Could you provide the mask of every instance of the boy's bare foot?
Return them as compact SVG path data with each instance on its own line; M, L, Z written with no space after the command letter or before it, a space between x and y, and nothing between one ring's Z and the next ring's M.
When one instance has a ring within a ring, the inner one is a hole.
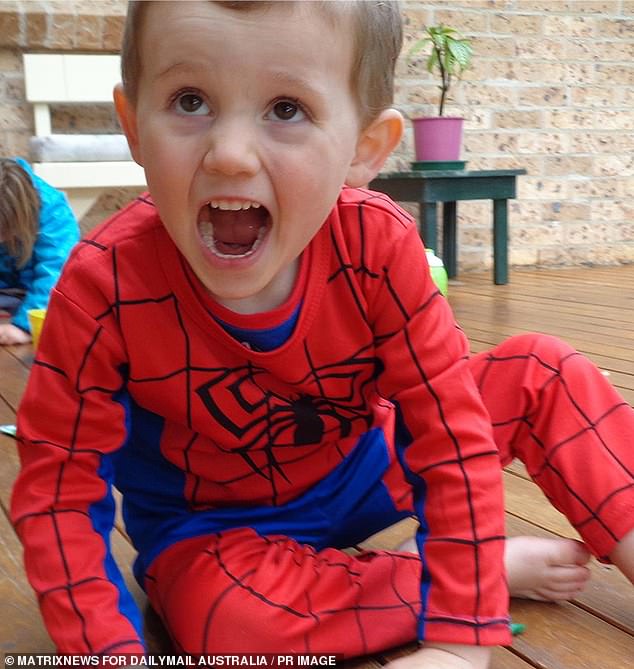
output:
M505 563L511 596L546 601L567 601L581 593L590 577L590 572L586 564L590 558L590 553L581 542L569 539L554 539L526 536L507 538L505 553Z
M590 577L590 572L586 564L590 558L590 553L581 542L569 539L547 538L520 536L507 539L505 549L505 564L511 596L546 601L567 601L581 593ZM413 537L402 544L398 550L417 553L417 548Z

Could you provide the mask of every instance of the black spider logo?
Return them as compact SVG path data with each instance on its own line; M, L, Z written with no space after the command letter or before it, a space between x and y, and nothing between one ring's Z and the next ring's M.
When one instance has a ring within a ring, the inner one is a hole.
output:
M241 454L253 470L262 473L251 461L249 452L263 450L274 460L272 449L320 444L324 439L335 440L350 436L358 423L360 433L370 427L372 420L366 389L376 379L377 361L363 350L341 361L315 368L311 365L309 373L292 384L298 392L283 393L273 389L272 377L266 369L247 364L242 367L218 371L212 378L196 388L196 392L211 416L236 439L237 445L230 448L217 443L218 448Z

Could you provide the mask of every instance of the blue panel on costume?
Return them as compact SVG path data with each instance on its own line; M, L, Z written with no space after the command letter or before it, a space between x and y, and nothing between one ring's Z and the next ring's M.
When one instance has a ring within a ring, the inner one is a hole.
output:
M413 441L411 434L405 423L402 412L398 403L394 403L396 411L395 445L398 459L408 481L412 485L414 506L419 522L416 535L416 541L422 565L420 590L421 594L422 612L418 620L418 639L425 639L425 612L429 598L429 592L431 585L431 575L425 553L425 545L429 532L425 519L426 483L423 478L413 472L405 460L405 452Z
M89 513L94 529L103 539L106 550L104 562L104 567L107 577L115 586L119 593L119 610L130 622L134 627L139 638L143 641L143 622L139 610L126 585L119 569L113 557L110 542L110 531L113 521L115 506L111 486L113 479L113 471L112 458L103 456L98 472L101 479L107 482L108 493L102 500L90 506Z
M189 513L183 500L182 507L174 503L170 509L165 505L166 490L173 490L184 482L171 469L169 463L162 467L143 463L154 488L162 491L162 509L157 500L139 499L128 507L134 510L135 518L127 527L140 553L134 572L141 583L141 575L161 552L178 541L197 536L207 535L240 527L250 527L262 535L284 535L317 548L350 546L412 514L397 510L382 478L390 463L386 442L382 431L376 427L362 436L354 449L329 475L298 498L282 506L229 507ZM144 438L157 443L160 436L160 426L157 418L149 414L145 419ZM139 450L136 446L128 456L141 460L141 456L134 453ZM137 533L143 538L143 542L135 540ZM143 412L137 406L135 415ZM133 484L127 480L125 486Z

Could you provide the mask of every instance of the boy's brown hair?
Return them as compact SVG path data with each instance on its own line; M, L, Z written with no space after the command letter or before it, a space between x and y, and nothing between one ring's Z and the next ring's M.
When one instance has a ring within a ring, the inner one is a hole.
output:
M18 163L11 159L0 158L0 240L5 247L9 255L15 259L18 268L23 267L30 259L39 229L39 218L40 202L38 194L29 175Z
M356 98L363 125L367 125L382 111L392 106L394 89L394 73L397 59L402 46L402 23L399 1L389 0L302 0L321 11L333 25L349 17L354 43L354 57L350 77L351 87ZM138 46L144 15L148 7L153 3L147 0L129 0L121 57L122 79L126 95L132 104L136 104L138 85L142 67ZM246 12L255 11L265 11L272 5L291 7L297 3L281 0L255 0L257 1L217 2L229 10Z

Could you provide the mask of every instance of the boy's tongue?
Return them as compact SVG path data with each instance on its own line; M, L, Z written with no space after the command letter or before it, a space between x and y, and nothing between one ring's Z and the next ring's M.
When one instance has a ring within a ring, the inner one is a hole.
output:
M251 249L257 238L261 227L264 223L262 212L257 209L251 209L235 211L213 210L211 217L213 225L213 233L216 246L221 253L232 255L241 255Z

